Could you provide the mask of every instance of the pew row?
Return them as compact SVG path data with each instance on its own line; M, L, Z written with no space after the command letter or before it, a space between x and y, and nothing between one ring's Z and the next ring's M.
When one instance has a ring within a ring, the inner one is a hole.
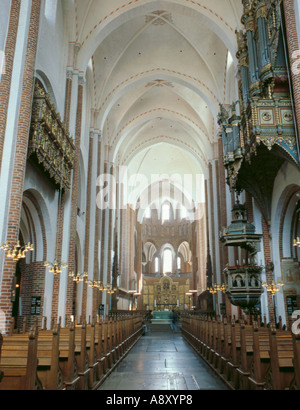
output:
M94 390L98 388L112 370L124 357L142 335L142 319L138 317L127 318L107 321L97 321L90 324L76 324L72 322L69 327L61 328L59 324L47 330L33 326L30 331L19 334L12 334L3 337L3 342L0 361L0 372L3 376L0 385L0 390Z
M267 327L255 322L251 325L243 322L233 320L230 324L226 318L220 319L196 316L185 316L182 320L182 332L184 337L196 351L213 369L231 389L238 390L300 390L300 336L288 331L276 328L271 324Z

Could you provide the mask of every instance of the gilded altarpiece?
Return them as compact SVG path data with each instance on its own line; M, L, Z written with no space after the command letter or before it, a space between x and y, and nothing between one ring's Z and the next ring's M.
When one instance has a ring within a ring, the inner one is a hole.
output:
M190 279L177 277L162 276L160 279L150 278L144 278L143 285L143 305L144 309L163 311L167 309L169 310L176 309L183 310L189 307L190 300L188 294L190 287Z

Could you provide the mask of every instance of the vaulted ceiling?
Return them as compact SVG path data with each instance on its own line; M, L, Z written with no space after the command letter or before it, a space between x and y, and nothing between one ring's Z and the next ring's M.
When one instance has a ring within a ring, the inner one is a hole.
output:
M131 172L155 172L155 166L162 172L202 173L206 174L208 161L216 157L217 125L216 118L220 103L230 104L237 97L236 82L236 29L240 29L240 18L242 11L242 0L131 0L66 0L65 9L74 41L80 45L76 63L79 70L85 72L91 97L91 105L97 114L96 128L101 129L105 144L109 149L109 159L119 165L128 165Z

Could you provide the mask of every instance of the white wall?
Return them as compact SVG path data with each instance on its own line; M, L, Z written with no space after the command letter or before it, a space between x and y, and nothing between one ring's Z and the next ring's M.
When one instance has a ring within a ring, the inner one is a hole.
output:
M5 69L5 59L4 54L7 35L7 32L9 23L11 0L1 0L0 23L0 82L1 80L1 75Z
M64 23L64 16L61 3L56 0L50 0L54 10L56 13L53 12L51 19L47 18L45 11L46 11L45 2L42 4L38 47L36 63L36 70L43 73L46 77L51 85L55 99L54 103L56 103L57 109L63 118L64 110L65 91L66 79L66 68L68 56L68 46L69 40L67 37L66 26ZM56 1L58 6L55 8Z

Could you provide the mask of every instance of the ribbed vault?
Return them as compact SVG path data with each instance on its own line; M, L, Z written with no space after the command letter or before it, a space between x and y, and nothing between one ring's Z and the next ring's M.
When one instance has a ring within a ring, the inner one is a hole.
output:
M220 103L229 104L236 96L235 80L236 68L236 45L235 30L240 27L241 4L240 0L204 0L200 2L173 0L98 1L94 0L69 1L64 4L68 13L76 22L74 34L79 45L76 60L78 70L86 74L92 97L91 104L96 115L95 128L100 128L106 148L106 160L112 162L117 166L128 166L130 174L142 168L145 173L155 172L155 158L175 158L177 162L171 165L172 169L178 167L183 175L190 172L201 173L207 177L207 164L215 157L218 134L216 119ZM170 160L160 163L160 170L168 173L170 169Z

